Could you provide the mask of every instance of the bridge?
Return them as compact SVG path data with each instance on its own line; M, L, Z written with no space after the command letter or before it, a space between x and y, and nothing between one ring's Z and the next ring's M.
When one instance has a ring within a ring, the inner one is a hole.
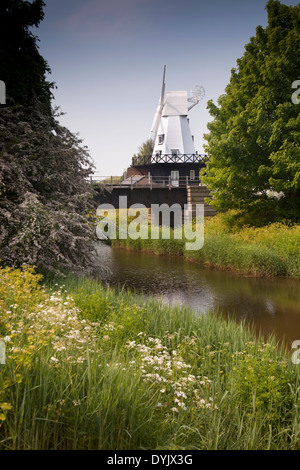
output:
M90 182L93 186L95 190L95 200L98 205L106 203L112 205L115 209L119 208L120 196L126 196L127 207L137 204L141 204L150 210L153 203L159 205L166 204L170 205L179 204L183 209L185 204L192 204L194 213L197 204L204 204L204 208L205 216L214 216L216 212L213 207L205 202L206 198L212 199L208 190L199 178L199 170L204 167L209 159L207 155L194 154L190 155L183 154L179 154L175 151L171 154L164 154L158 153L148 156L137 156L133 157L131 167L121 176L105 176L95 173L90 176Z
M107 191L111 191L118 188L130 188L131 190L143 188L153 189L154 188L166 188L170 190L178 187L199 186L199 180L194 179L189 176L185 176L171 179L173 178L169 176L137 175L133 175L129 177L105 176L95 174L90 176L90 181L94 186Z
M102 176L95 172L90 178L91 183L103 188L112 190L118 186L134 188L140 187L149 188L158 187L170 189L180 187L187 187L193 185L199 185L199 169L204 167L209 160L208 154L179 154L175 150L170 154L163 154L159 151L152 155L133 156L131 166L127 171L127 176ZM175 177L174 173L179 173Z
M150 210L152 204L167 204L171 206L176 203L183 208L185 204L191 204L193 214L196 214L196 204L204 204L204 217L213 216L217 213L214 208L205 202L206 197L211 199L211 195L205 185L199 184L199 180L195 181L189 177L179 177L177 181L172 181L170 177L154 177L142 175L135 175L128 178L108 176L93 175L90 180L94 187L95 191L95 201L98 205L103 204L111 204L114 208L119 209L120 196L126 196L127 204L128 208L134 204L142 204Z

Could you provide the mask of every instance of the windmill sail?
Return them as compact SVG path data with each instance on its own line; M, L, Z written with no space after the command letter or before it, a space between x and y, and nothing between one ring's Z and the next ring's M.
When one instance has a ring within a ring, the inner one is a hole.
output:
M162 113L164 105L165 85L165 78L166 66L164 66L163 78L161 94L158 105L157 109L152 125L149 137L154 143L156 138L158 128Z

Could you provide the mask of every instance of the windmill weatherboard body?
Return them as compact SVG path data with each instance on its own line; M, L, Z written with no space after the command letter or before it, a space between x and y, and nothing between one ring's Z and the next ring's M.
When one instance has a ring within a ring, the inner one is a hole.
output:
M188 113L192 108L198 104L205 94L203 87L197 86L188 97L188 91L166 91L165 77L166 75L166 66L164 66L161 93L149 136L153 143L153 152L151 156L145 156L145 159L133 160L131 168L130 175L143 175L152 176L153 182L158 181L158 177L165 178L170 178L172 186L180 186L179 182L187 177L193 182L199 184L199 171L201 167L205 166L205 156L201 155L195 150L194 137L192 136L189 124Z
M149 138L153 141L154 145L153 156L162 155L169 155L174 156L174 162L177 156L197 155L194 144L194 140L189 127L188 112L203 98L205 93L203 87L198 86L192 93L192 95L189 99L187 91L170 91L165 94L165 79L166 65L164 68L162 89L158 106L151 129Z

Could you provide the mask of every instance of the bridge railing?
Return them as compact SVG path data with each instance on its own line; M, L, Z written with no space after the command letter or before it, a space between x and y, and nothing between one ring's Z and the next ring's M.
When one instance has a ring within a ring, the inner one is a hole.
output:
M100 176L95 174L90 177L90 182L104 189L111 190L116 187L121 188L129 188L133 189L140 188L167 188L171 189L181 187L179 188L190 186L198 186L202 184L198 177L182 176L177 177L167 176L138 175L133 175L128 178L108 176Z

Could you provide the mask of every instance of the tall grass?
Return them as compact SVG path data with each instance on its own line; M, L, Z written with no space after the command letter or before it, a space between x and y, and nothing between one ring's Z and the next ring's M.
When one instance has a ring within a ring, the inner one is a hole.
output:
M299 449L299 371L290 359L290 355L271 338L266 343L243 325L213 315L197 316L186 307L168 307L151 298L147 300L126 291L117 291L86 278L70 278L37 284L34 272L2 271L0 278L1 310L0 333L6 344L7 362L0 367L0 449L114 449Z

